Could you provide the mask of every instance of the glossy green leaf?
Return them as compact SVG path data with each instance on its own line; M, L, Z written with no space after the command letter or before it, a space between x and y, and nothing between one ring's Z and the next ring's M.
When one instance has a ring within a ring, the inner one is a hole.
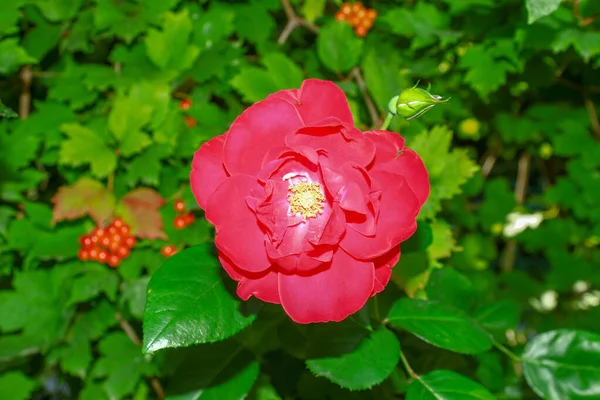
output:
M429 299L443 304L452 306L468 312L474 303L476 297L476 293L469 279L464 275L452 268L447 267L434 270L431 274L426 289L427 294Z
M317 40L317 51L320 59L326 68L334 72L347 72L358 64L361 55L363 42L356 36L348 24L335 21L327 24L320 30Z
M475 382L455 372L446 370L435 370L414 380L408 388L406 395L406 400L495 400L496 398L486 388Z
M167 362L171 362L176 365L174 378L167 389L167 400L205 400L242 399L246 397L258 377L259 371L259 364L248 350L244 350L241 345L233 341L227 341L219 343L200 345L176 352L171 354L172 359L167 358Z
M490 330L501 330L514 329L519 321L519 308L514 300L500 300L481 307L477 310L475 312L473 316L483 328Z
M528 12L528 23L531 24L535 22L539 19L543 17L551 14L558 9L562 2L562 0L526 0L526 5Z
M600 397L600 348L600 334L577 330L560 329L540 334L535 337L528 343L522 356L524 373L527 381L537 394L548 400L577 399L594 399Z
M492 344L488 334L484 331L462 311L437 302L404 298L397 301L390 310L387 319L393 327L404 329L412 333L430 344L458 353L471 354L483 352L489 349Z
M165 263L154 275L149 283L147 300L144 315L144 327L143 348L145 352L152 352L169 347L179 347L222 340L238 332L254 320L254 315L244 315L240 309L240 301L226 289L221 272L221 267L211 254L209 246L199 245L183 251L168 259Z
M366 338L352 351L336 357L319 358L306 360L306 365L315 375L324 377L345 388L352 390L360 390L367 389L381 382L391 374L399 360L400 352L400 345L395 335L387 329L380 328Z

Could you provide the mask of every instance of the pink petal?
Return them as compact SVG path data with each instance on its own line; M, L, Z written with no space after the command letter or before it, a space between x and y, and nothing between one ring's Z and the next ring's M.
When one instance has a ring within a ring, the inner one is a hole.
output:
M279 274L279 291L282 305L287 314L296 322L304 324L318 322L341 321L364 306L374 287L374 270L373 263L354 259L339 248L334 255L330 267L314 274L305 276Z
M327 117L335 117L339 119L350 126L354 125L353 117L347 102L345 93L336 85L332 82L323 80L313 79L306 79L298 90L285 90L270 95L267 99L276 98L286 100L295 106L300 114L305 124L311 124Z
M375 282L373 291L372 296L380 292L385 288L389 281L391 277L392 272L392 268L397 264L400 258L401 251L400 250L400 244L391 250L387 253L379 257L374 260L375 270Z
M288 102L273 98L256 103L247 109L235 120L227 134L224 146L224 163L227 170L232 175L238 173L257 175L260 171L263 159L268 152L274 147L284 145L284 136L295 131L303 125L299 115L295 108Z
M228 176L223 164L223 147L225 140L225 135L216 137L205 143L195 152L192 164L192 170L190 176L191 187L197 202L200 207L205 210L208 199L212 194L218 185L225 180Z
M371 176L383 188L379 205L380 209L375 236L371 237L362 235L350 226L340 244L344 250L359 259L372 259L384 254L401 242L409 238L416 231L416 217L421 205L412 190L408 185L403 177L392 173L379 171L372 171Z
M300 129L295 133L286 136L285 141L286 145L293 147L301 145L311 147L317 150L324 150L328 159L330 160L331 165L341 165L348 162L365 167L371 163L375 155L376 149L374 142L369 138L365 137L360 130L346 125L342 126L334 126L331 118L322 121L322 125L308 126Z
M376 153L374 162L371 168L374 172L375 170L392 172L405 177L409 185L413 190L422 205L428 198L430 191L429 177L425 165L417 154L412 150L404 147L404 140L399 134L387 131L379 131L368 132L364 134L376 143Z
M220 184L208 201L206 212L206 217L216 228L217 233L215 243L218 249L228 257L235 266L242 270L253 272L265 271L271 264L267 257L264 241L266 236L261 229L255 215L246 202L246 198L252 190L259 186L255 178L247 175L234 175Z
M237 294L244 300L248 300L251 295L263 301L270 303L281 304L278 287L278 273L273 271L273 269L270 269L261 274L242 278L239 282L237 290Z

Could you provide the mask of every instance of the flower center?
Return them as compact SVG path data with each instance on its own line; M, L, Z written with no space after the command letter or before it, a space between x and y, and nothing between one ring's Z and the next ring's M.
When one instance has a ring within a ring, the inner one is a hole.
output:
M300 214L304 222L308 218L313 218L323 213L324 209L325 196L324 196L321 185L317 182L307 182L301 181L289 186L289 190L288 201L290 205L290 212L294 215Z

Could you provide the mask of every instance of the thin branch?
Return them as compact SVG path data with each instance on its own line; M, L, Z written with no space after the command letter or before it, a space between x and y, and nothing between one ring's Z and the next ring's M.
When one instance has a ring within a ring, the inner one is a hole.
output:
M597 138L600 139L600 123L596 109L594 104L588 94L584 94L584 104L589 116L592 125L592 129Z
M284 29L280 35L277 42L281 45L285 43L290 35L294 30L300 26L303 26L313 33L317 33L319 29L317 26L306 20L298 16L291 5L289 0L281 0L281 3L288 20L288 21Z
M355 67L352 71L351 74L356 81L363 97L369 113L372 122L372 126L374 127L378 126L381 119L373 102L369 94L365 83L359 68Z
M115 312L115 317L122 329L131 341L138 346L142 346L142 342L133 328L129 323L119 312ZM155 392L158 399L163 400L165 396L164 390L160 382L156 377L150 378L150 383L152 387Z
M21 69L20 73L21 83L21 91L19 101L19 117L22 119L27 119L30 113L31 103L31 94L30 90L32 83L33 79L33 75L30 66L26 65Z
M495 164L497 157L493 152L489 152L491 153L488 153L484 160L482 164L481 171L481 173L484 179L488 177Z
M420 376L416 374L408 362L402 350L400 350L400 358L403 365L405 369L412 378L415 379L420 380Z
M284 29L281 33L277 41L280 45L284 44L287 40L290 34L300 25L297 19L289 19Z

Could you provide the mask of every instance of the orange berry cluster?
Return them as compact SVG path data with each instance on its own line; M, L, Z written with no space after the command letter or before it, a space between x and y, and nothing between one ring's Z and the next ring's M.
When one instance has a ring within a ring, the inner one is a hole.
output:
M188 226L194 222L195 218L194 214L191 212L185 213L185 204L183 200L179 199L174 202L174 209L180 214L175 217L173 222L176 229L183 229Z
M341 8L335 15L336 20L341 21L346 21L354 28L355 34L359 37L365 37L368 32L371 28L377 16L377 13L375 9L367 9L359 2L355 2L351 4L346 2L342 4Z
M115 218L111 224L106 228L97 227L88 235L84 235L80 237L80 243L81 247L78 254L79 259L83 261L93 260L110 266L114 268L118 266L123 259L129 256L131 250L136 244L136 239L130 233L130 227L120 218Z

